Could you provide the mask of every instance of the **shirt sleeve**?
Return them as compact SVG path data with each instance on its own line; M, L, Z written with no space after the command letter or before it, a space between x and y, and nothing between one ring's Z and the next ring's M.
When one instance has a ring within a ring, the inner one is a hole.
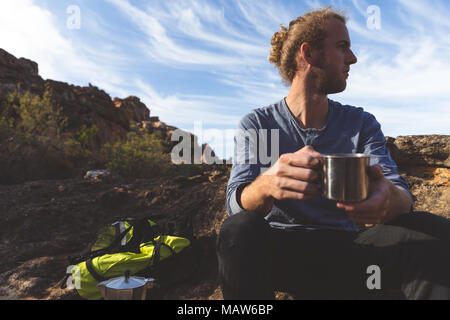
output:
M227 187L227 195L226 206L228 214L232 215L243 212L245 211L240 202L240 196L243 189L257 178L261 173L262 166L258 163L257 141L258 123L253 115L249 114L241 120L235 133L234 140L234 152L233 163Z
M359 148L359 152L371 155L370 165L378 165L382 168L384 176L399 188L405 190L414 202L414 199L410 192L408 183L398 172L398 167L391 157L387 147L386 138L382 132L380 124L373 115L366 113L366 117L362 129Z

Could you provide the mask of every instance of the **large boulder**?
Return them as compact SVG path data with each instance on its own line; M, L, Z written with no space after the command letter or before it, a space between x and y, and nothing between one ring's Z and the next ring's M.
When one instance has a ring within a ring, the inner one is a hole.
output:
M444 216L450 218L450 190L449 186L450 178L450 135L419 135L417 136L401 136L394 139L387 136L387 144L392 157L397 163L400 172L410 185L410 190L415 199L415 211L425 211Z
M450 135L418 135L416 136L400 136L395 139L388 138L388 148L389 146L393 158L399 166L416 166L443 167L450 168Z

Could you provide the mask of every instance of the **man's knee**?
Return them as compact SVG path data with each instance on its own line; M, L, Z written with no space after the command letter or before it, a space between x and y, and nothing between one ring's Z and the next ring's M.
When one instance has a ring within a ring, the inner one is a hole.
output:
M446 218L439 216L426 212L412 212L414 213L405 214L400 216L391 223L391 225L401 227L405 229L406 233L413 232L419 233L424 235L425 237L435 239L446 242L450 244L450 220Z
M219 252L225 249L239 248L246 249L251 249L255 250L259 247L264 246L264 244L268 239L270 228L268 223L261 214L253 212L244 212L232 216L224 221L217 239L217 249Z

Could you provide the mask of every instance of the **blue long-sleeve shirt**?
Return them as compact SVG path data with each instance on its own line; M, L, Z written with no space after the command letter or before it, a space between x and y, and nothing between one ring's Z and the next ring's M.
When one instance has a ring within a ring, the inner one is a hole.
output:
M379 164L382 168L384 176L398 187L408 191L408 184L399 174L396 165L392 159L386 146L386 140L377 121L374 116L360 108L344 105L329 99L329 112L325 126L321 129L304 129L300 127L283 99L279 102L263 108L255 109L241 119L236 132L233 165L227 188L227 211L231 215L245 211L241 206L237 198L244 187L252 182L262 173L273 165L282 154L293 153L308 145L312 146L315 150L323 154L344 153L363 153L375 156L371 158L371 165ZM274 205L266 218L272 227L280 228L303 227L315 229L327 229L351 231L357 231L358 227L348 218L346 212L336 207L336 201L327 200L320 195L312 199L304 201L294 200L275 201Z

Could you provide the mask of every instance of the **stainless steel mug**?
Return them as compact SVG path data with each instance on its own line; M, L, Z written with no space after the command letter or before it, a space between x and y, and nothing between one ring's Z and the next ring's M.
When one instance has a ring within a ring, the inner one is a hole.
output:
M369 183L368 169L370 164L370 155L362 154L330 154L328 155L322 155L323 165L323 171L322 194L327 199L345 202L357 202L365 200L368 197Z

